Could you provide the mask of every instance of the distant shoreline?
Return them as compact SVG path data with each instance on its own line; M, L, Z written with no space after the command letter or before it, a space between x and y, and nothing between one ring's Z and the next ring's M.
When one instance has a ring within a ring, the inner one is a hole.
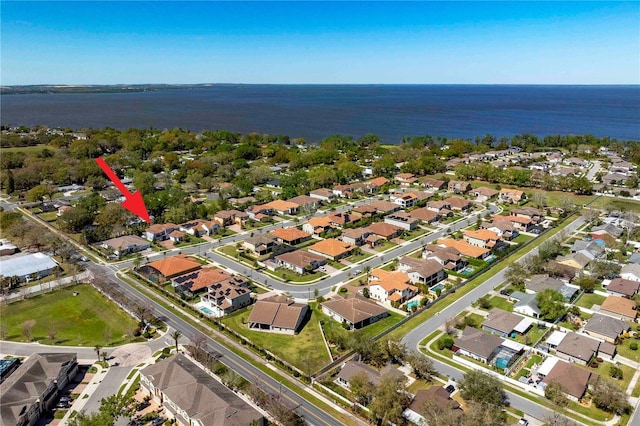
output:
M0 86L0 94L4 95L27 94L58 94L105 93L126 93L151 92L165 90L178 90L201 89L220 87L299 87L303 86L318 87L524 87L561 87L568 88L572 87L611 88L615 87L624 88L636 88L640 89L640 85L632 84L436 84L408 83L400 84L392 83L388 84L368 83L358 84L346 83L336 84L314 83L301 83L297 84L283 83L201 83L199 84L137 84L77 85L55 84L25 85L8 85Z

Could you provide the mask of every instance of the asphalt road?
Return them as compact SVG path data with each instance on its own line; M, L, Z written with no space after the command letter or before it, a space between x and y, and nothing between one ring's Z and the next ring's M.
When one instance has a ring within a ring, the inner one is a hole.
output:
M158 316L171 327L182 332L185 337L192 340L197 336L203 336L206 340L206 349L210 352L222 355L222 360L227 366L252 383L261 383L262 388L270 393L275 395L279 394L290 406L297 407L296 412L303 417L308 424L315 425L341 425L342 423L292 391L288 390L277 381L266 374L225 347L201 332L190 324L183 320L173 312L161 306L157 305L144 294L119 279L112 270L104 266L92 264L87 265L95 274L117 286L132 300L145 305L152 305L156 316Z

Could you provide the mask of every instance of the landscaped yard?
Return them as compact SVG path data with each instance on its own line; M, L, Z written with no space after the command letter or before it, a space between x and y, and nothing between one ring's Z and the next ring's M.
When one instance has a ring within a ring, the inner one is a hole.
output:
M619 199L612 197L607 197L603 196L588 207L599 209L605 209L625 211L629 211L639 213L640 211L640 202L633 200Z
M321 278L327 275L320 271L316 271L312 273L306 273L302 275L299 274L294 271L284 268L280 268L275 271L263 271L280 279L284 281L293 282L306 282Z
M100 345L107 346L118 345L131 342L137 322L89 285L77 285L0 307L3 327L6 327L6 340L23 341L33 340L48 344L75 346L91 346ZM27 339L23 330L27 321L35 321L31 333L31 339ZM54 339L49 338L50 334L55 334Z
M514 304L505 298L497 295L493 297L488 301L490 302L492 307L498 308L512 313Z
M359 254L356 254L349 257L348 260L352 263L357 263L373 256L373 254L363 251Z
M606 299L606 297L593 293L584 293L576 303L577 306L583 307L587 309L591 309L593 305L601 305Z
M618 354L623 357L631 360L636 362L640 362L640 349L634 350L636 351L630 349L630 344L635 343L640 347L640 339L628 338L622 341L617 347Z
M412 240L426 234L429 231L427 231L423 229L417 228L407 233L401 238L407 241Z
M523 244L533 239L534 237L527 235L520 234L520 235L511 241L519 244Z
M523 344L532 345L538 341L544 334L549 329L539 329L536 323L530 329L525 335L519 335L517 334L514 340L518 342Z
M397 246L397 244L391 242L386 240L382 240L375 248L374 246L374 250L379 251L377 252L382 252L393 247Z
M311 317L298 335L289 335L274 333L249 330L247 322L252 306L223 318L222 322L244 336L257 345L280 357L284 360L299 368L306 373L308 368L312 373L331 361L326 348L321 334L317 312L312 309ZM309 361L307 366L307 356Z
M50 212L42 213L37 216L41 217L39 218L47 222L51 222L56 221L58 217L57 215L57 211L52 211Z

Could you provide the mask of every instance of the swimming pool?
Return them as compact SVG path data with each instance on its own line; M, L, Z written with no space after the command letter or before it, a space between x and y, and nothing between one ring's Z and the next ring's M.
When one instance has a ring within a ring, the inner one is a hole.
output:
M407 303L407 308L409 309L413 309L413 307L416 307L416 309L419 305L419 301L412 301Z
M489 263L494 261L496 258L496 256L495 255L491 255L484 259L484 260Z
M443 284L437 284L429 289L429 291L435 294L439 289L441 293L444 289L445 288Z
M199 308L200 311L208 315L212 315L214 312L210 309L206 307L203 306Z
M473 272L473 268L469 267L465 267L464 269L459 272L462 274L471 274Z

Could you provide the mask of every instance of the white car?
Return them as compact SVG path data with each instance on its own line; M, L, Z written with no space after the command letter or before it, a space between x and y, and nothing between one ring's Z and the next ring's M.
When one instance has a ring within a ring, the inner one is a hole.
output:
M529 424L528 420L524 419L525 418L521 418L518 422L517 425L528 426Z

